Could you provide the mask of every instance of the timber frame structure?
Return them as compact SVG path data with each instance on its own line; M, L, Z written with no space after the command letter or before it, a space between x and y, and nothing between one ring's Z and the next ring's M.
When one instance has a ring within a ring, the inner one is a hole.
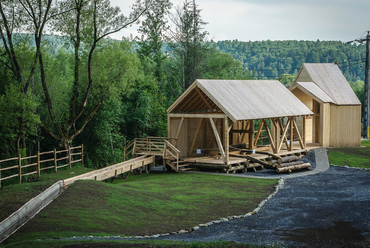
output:
M170 107L167 111L168 121L168 137L170 143L180 151L182 159L191 163L230 165L235 166L249 162L256 151L263 151L274 156L294 153L306 150L306 135L305 130L306 117L314 114L306 106L278 81L266 80L196 80ZM261 146L261 136L268 140L269 145ZM245 156L240 154L247 151L249 155Z

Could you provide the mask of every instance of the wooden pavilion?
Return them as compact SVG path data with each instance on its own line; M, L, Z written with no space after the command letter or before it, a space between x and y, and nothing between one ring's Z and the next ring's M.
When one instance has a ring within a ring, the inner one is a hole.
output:
M361 146L361 104L337 65L325 63L304 63L294 83L289 90L306 105L315 115L306 120L306 142L319 143L321 146L328 147Z
M277 80L201 80L197 79L167 110L168 116L168 136L172 144L180 151L181 157L186 158L190 161L204 163L219 163L227 165L233 165L246 161L232 155L235 147L243 144L245 149L253 151L260 149L267 150L274 154L279 154L296 150L306 149L305 119L314 113ZM269 142L268 146L262 146L257 142L263 130ZM299 128L297 124L297 118L301 119L300 124L304 128Z

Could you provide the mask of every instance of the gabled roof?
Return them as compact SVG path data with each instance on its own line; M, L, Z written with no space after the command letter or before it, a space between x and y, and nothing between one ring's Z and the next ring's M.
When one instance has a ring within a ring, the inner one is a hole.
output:
M295 84L291 87L294 87L297 82L312 82L316 84L323 92L332 99L335 104L340 105L357 105L361 104L354 92L347 81L339 68L336 64L326 63L304 63L296 79Z
M327 103L327 102L331 103L335 103L323 90L314 83L312 82L297 82L297 83L293 85L290 89L291 91L297 88L299 89L308 95L312 98L319 102L322 102Z
M232 121L241 120L246 120L266 118L273 118L289 116L311 115L313 113L297 98L283 85L278 80L202 80L198 79L175 101L167 111L169 113L225 113Z

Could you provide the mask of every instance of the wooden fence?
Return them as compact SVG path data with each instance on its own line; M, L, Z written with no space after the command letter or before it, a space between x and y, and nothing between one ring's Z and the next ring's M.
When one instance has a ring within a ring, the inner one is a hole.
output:
M2 181L18 177L20 183L22 183L22 177L37 174L40 178L41 171L45 170L52 169L56 172L61 168L68 166L71 168L72 164L79 162L83 165L83 145L75 147L71 147L66 150L62 150L58 151L55 149L52 151L50 151L40 153L39 150L35 156L22 157L19 155L18 157L0 160L0 188ZM78 156L80 157L74 161L74 156ZM6 176L2 178L2 174Z

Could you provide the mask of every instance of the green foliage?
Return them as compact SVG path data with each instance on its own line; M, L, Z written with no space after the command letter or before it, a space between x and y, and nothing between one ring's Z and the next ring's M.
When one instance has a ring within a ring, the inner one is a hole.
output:
M5 91L3 95L0 95L0 131L0 144L1 158L8 158L17 155L17 142L20 142L20 135L33 136L36 134L37 126L40 122L39 116L35 112L38 105L39 104L35 96L30 93L26 95L23 94L19 86L11 84L5 87ZM20 119L24 120L23 128L20 127Z
M254 72L256 79L279 79L280 75L285 74L297 74L303 63L332 63L337 62L347 80L350 81L364 80L364 68L359 66L365 59L365 46L348 44L338 41L297 41L293 40L285 41L254 41L244 42L236 40L217 41L218 48L223 52L232 54L234 58L241 62L244 68Z

